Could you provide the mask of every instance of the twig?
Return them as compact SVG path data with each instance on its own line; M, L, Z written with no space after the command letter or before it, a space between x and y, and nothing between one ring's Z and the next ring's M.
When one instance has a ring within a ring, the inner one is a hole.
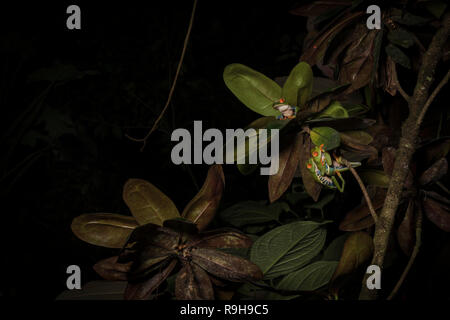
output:
M194 0L192 11L188 28L184 42L183 48L174 79L171 87L169 93L168 98L164 107L160 114L149 131L144 138L136 138L132 137L127 134L124 135L129 139L136 142L143 142L143 146L141 148L141 152L145 148L146 142L149 137L156 129L158 125L166 111L170 103L176 84L181 68L184 58L191 31L195 14L197 4L197 0Z
M364 196L370 212L375 223L377 222L378 218L378 217L373 207L371 200L365 187L364 184L356 171L346 159L341 158L341 162L346 166L347 166L357 181Z
M429 107L436 96L442 88L448 81L450 76L450 70L449 70L446 75L441 81L438 85L434 90L427 100L417 120L417 124L420 125L422 122L426 112Z
M397 293L404 281L409 271L412 266L419 251L421 244L422 221L422 212L419 204L417 207L418 208L417 212L416 221L416 240L414 248L407 265L404 270L399 280L394 288L388 297L387 300L392 300Z
M394 62L393 73L393 79L396 87L399 92L403 97L406 101L409 101L411 97L405 92L400 84L397 73L396 69L396 65Z

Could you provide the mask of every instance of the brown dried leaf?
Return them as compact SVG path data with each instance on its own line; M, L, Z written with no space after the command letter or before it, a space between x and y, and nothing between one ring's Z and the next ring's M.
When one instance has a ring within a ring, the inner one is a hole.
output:
M346 26L350 23L364 14L361 10L360 12L350 13L342 19L320 35L304 52L300 59L300 60L308 63L312 66L322 59L329 45L336 35Z
M104 213L97 213L93 214L83 214L73 219L71 226L72 231L78 238L91 244L111 248L122 248L131 232L138 226L135 218L118 214Z
M320 184L315 181L311 173L307 168L307 163L310 157L311 151L311 140L308 135L303 134L301 139L299 139L300 145L299 144L300 155L299 160L300 170L304 186L307 193L311 196L313 200L317 202L322 188Z
M176 265L178 261L174 259L170 263L166 268L152 277L145 281L136 283L131 283L129 282L125 290L124 297L125 300L144 300L148 299L155 289L159 287L159 286L170 274Z
M106 280L127 280L127 272L130 270L131 262L125 264L117 263L118 256L115 256L101 260L94 265L93 268L100 276Z
M411 255L415 242L415 208L414 201L410 198L408 205L404 218L399 227L397 233L397 238L399 245L401 249L407 256Z
M434 164L422 173L418 180L419 184L423 186L437 181L447 174L448 168L448 163L446 159L447 158L442 158L438 160L434 163Z
M152 184L147 181L139 179L129 179L125 184L123 190L123 199L138 222L139 224L143 225L148 223L152 223L161 226L165 220L179 217L180 216L178 211L172 200Z
M291 14L300 16L311 17L319 16L326 13L331 10L341 7L345 6L349 6L353 3L351 1L345 0L322 1L314 1L308 4L302 5L289 11Z
M206 228L213 218L220 202L225 184L225 180L221 164L217 164L210 167L207 177L202 187L195 197L190 201L183 211L182 216L183 217L192 221L197 224L197 226L200 231Z
M252 246L253 241L247 236L239 231L225 228L223 229L217 229L213 231L203 232L198 239L191 242L190 245L195 246L206 248L248 248Z
M422 202L425 213L429 220L435 224L439 228L447 232L450 232L450 208L447 206L429 198L425 198Z
M178 300L210 300L214 299L214 293L211 281L207 273L201 268L194 264L186 263L183 267L179 272L176 278L175 285L175 295Z
M258 266L249 260L222 252L217 250L205 248L192 248L191 253L192 257L192 261L211 274L218 277L229 281L240 282L254 280L260 280L263 278L263 274Z
M357 231L365 229L372 226L374 222L369 209L366 203L365 203L358 206L346 214L345 219L339 224L339 229L343 231ZM386 191L380 188L378 188L377 192L374 198L371 199L374 210L379 214L379 210L382 208L386 194Z
M286 136L282 143L281 151L279 155L279 170L275 175L271 175L268 180L269 199L271 203L279 199L291 184L298 166L300 154L300 146L302 138L302 134Z
M360 232L355 232L349 235L346 240L344 246L339 263L333 275L332 279L335 279L340 276L351 273L357 269L363 263L371 258L373 251L373 241L369 234L365 232L359 231Z

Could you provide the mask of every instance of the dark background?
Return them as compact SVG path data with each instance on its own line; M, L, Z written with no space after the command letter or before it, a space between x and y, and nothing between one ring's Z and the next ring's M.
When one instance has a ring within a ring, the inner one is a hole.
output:
M174 166L170 159L171 143L170 134L176 127L192 128L194 120L202 120L204 130L210 127L222 129L243 127L256 118L256 114L243 107L227 89L221 76L226 64L237 62L245 64L271 77L287 75L300 56L306 19L288 14L294 3L225 1L199 1L188 48L172 102L160 125L160 130L153 133L144 151L140 152L141 144L128 140L124 134L143 138L164 106L180 55L190 16L193 1L170 1L165 5L147 1L101 2L94 5L91 0L58 3L36 4L20 3L0 7L0 57L1 87L0 96L2 141L1 160L1 183L2 219L1 224L2 258L0 268L0 294L4 296L19 296L42 299L53 298L65 288L67 266L73 264L81 266L83 282L99 278L92 270L92 264L110 254L109 250L84 243L71 233L70 224L73 218L83 213L96 212L130 213L121 198L122 186L127 179L133 177L149 180L169 196L181 210L194 195L203 182L207 169L206 165ZM267 199L267 178L254 175L249 179L241 176L234 166L225 166L226 188L222 206L226 206L242 199ZM67 30L66 25L66 7L75 3L81 7L81 30ZM59 81L47 92L52 74L58 73L68 76L64 81ZM39 106L30 106L43 92L47 93ZM23 159L29 159L17 168Z
M58 4L42 3L29 3L2 4L0 8L0 150L1 249L0 272L0 295L33 299L53 299L65 288L67 266L74 264L81 266L83 283L100 278L91 268L94 263L113 254L111 250L90 245L76 238L70 230L71 219L83 213L108 212L130 215L122 199L122 186L128 178L146 179L166 193L181 210L196 193L206 175L207 165L173 166L170 157L171 148L170 133L177 128L192 128L194 120L203 120L203 128L242 128L258 116L246 108L228 91L221 77L225 65L237 62L247 65L271 77L286 76L299 59L306 30L306 19L287 12L299 2L215 1L200 0L184 62L172 101L157 131L152 134L144 150L140 151L142 144L131 141L124 134L143 138L164 106L181 52L191 12L193 1L169 1L165 2L131 1L122 2L64 1ZM447 235L425 221L423 252L409 276L410 280L405 286L413 298L448 296L448 276L441 278L447 271L450 246ZM256 174L246 177L242 176L233 165L225 166L226 187L221 206L225 208L239 201L267 199L267 178ZM361 200L350 191L337 197L331 208L342 215ZM67 30L66 25L66 7L75 3L81 7L81 30ZM408 259L402 258L390 281L395 284ZM357 190L353 181L348 181L347 190Z

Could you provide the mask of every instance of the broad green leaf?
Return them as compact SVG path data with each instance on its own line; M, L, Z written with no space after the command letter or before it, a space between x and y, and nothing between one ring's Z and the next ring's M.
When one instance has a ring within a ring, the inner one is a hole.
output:
M347 110L343 107L341 103L337 101L334 101L322 112L319 114L317 118L331 117L332 118L348 118L349 116Z
M280 214L284 211L289 211L289 206L285 203L281 203L279 202L267 205L264 201L244 201L230 207L220 213L220 218L225 221L236 227L240 227L251 224L265 223L271 221L278 221Z
M338 261L317 261L297 271L291 273L286 276L281 280L277 286L277 289L281 290L304 291L312 291L324 286L329 283L338 265Z
M310 136L313 143L317 146L324 145L323 148L326 150L330 150L336 148L340 145L340 136L339 132L329 127L316 127L310 130Z
M321 197L319 201L312 204L308 204L304 206L305 208L312 209L321 210L319 211L323 212L324 207L334 199L335 195L335 194L333 191L332 193L328 193Z
M261 73L241 64L230 64L224 69L223 77L226 85L240 101L250 109L264 116L275 116L279 114L279 112L273 108L274 103L278 102L282 96L282 90L278 84Z
M282 226L276 228L258 238L253 245L250 254L250 259L260 267L263 272L266 280L290 273L302 267L311 261L320 251L323 247L326 235L326 229L322 228L320 223L309 221L298 221Z
M311 67L305 62L299 62L292 70L288 78L284 84L282 91L282 95L286 100L289 105L297 106L300 108L302 108L311 95L313 83L313 75Z
M225 184L225 180L221 164L217 164L210 167L204 183L202 187L194 198L186 206L182 214L183 217L195 223L200 231L204 230L214 217L215 214L220 202Z
M359 174L363 182L367 184L376 186L384 188L388 188L390 179L389 177L384 171L380 170L371 169L367 169L365 170L360 170Z
M400 49L394 45L392 44L388 44L385 48L386 53L391 57L394 62L401 65L406 68L410 69L411 65L409 57Z
M234 137L231 137L226 141L224 146L225 150L225 159L232 158L236 163L243 162L249 166L242 166L237 169L245 171L242 173L248 173L257 168L252 168L252 164L250 162L250 158L252 154L257 153L260 148L270 143L271 139L279 135L279 132L275 133L270 130L277 129L281 131L285 126L289 124L291 120L278 120L274 117L263 117L257 119L251 123L244 129L235 129L238 130L244 130L245 140L240 141ZM267 130L266 141L260 141L260 129ZM254 133L247 129L255 129Z
M342 275L348 274L354 271L362 264L371 258L373 250L373 241L369 234L365 232L359 231L350 234L345 242L341 257L339 261L339 264L333 276L333 280Z
M123 195L123 199L138 222L139 224L143 225L149 223L151 223L162 226L164 220L174 218L180 217L178 210L170 198L169 198L151 183L147 181L139 179L130 179L124 184Z
M122 248L129 236L136 227L138 227L138 224L135 218L118 214L106 213L96 213L92 214L83 214L73 219L71 226L73 233L82 240L91 244L111 248Z
M414 35L411 33L403 29L397 29L389 32L387 38L388 36L389 41L396 45L398 45L404 48L408 48L414 44Z

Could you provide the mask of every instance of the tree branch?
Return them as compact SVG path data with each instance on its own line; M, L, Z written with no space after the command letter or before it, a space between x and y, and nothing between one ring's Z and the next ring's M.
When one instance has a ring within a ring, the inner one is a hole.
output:
M422 217L423 217L421 208L419 203L417 207L416 226L416 239L414 248L407 265L400 278L390 295L388 296L387 300L392 300L395 296L403 283L409 271L412 266L419 251L421 244L422 222Z
M448 82L450 75L450 70L449 70L446 75L435 89L426 102L418 118L417 123L419 126L422 122L426 112L436 96L442 88Z
M403 187L409 170L409 167L412 156L415 151L420 124L418 122L419 117L429 98L429 90L432 83L436 67L442 56L442 50L447 40L450 30L450 13L445 13L441 26L437 31L432 40L423 58L413 95L408 101L409 113L408 117L402 125L402 135L396 155L393 172L391 177L387 194L382 211L375 226L374 243L374 253L371 265L376 265L383 269L384 259L396 213L402 194ZM378 295L377 290L368 290L365 279L364 278L359 299L364 299L372 300L377 299Z
M197 3L198 0L194 0L194 2L192 10L189 24L184 42L183 48L174 79L172 83L166 103L163 109L151 128L144 138L134 138L126 134L126 137L131 140L137 142L143 142L143 146L141 148L141 152L145 148L146 142L149 137L156 129L167 109L170 104L177 81L181 68L184 58L191 31L195 14Z

